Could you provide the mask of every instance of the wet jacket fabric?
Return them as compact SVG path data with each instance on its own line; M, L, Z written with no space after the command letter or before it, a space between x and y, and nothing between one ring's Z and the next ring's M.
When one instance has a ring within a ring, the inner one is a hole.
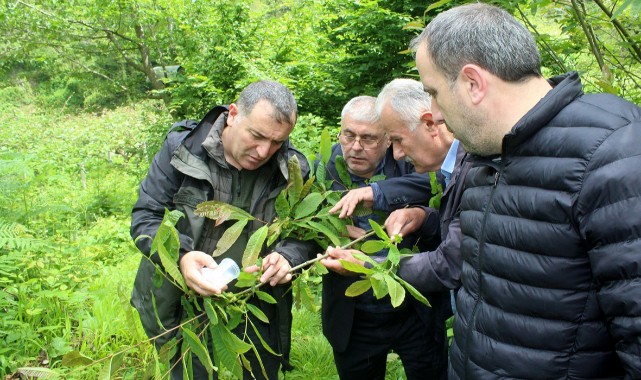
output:
M208 200L217 200L230 203L232 198L232 176L228 165L225 160L220 136L226 124L227 109L220 106L213 109L198 123L190 121L181 123L182 128L172 129L152 163L147 176L140 185L139 198L133 209L131 231L133 239L144 234L153 237L163 217L165 208L179 210L186 215L175 225L179 233L181 255L193 249L212 253L226 226L214 227L214 221L194 215L194 210L198 204ZM183 316L180 301L182 292L166 280L159 289L153 286L154 265L143 256L135 280L131 303L138 311L146 333L151 337L165 331L158 325L152 302L154 297L160 321L166 329L176 326ZM286 185L288 176L287 161L293 154L298 157L304 178L310 173L306 158L286 141L271 159L259 169L260 175L252 189L242 189L251 192L251 214L261 220L273 220L275 215L274 203L277 196ZM276 349L286 355L289 351L289 340L291 321L291 292L286 292L287 285L272 287L266 286L263 290L269 291L279 301L276 306L257 300L253 300L273 322L270 327L281 329L275 334L283 336ZM264 249L263 255L275 250L280 253L294 266L306 260L309 254L309 243L286 239L270 249ZM144 255L149 256L151 239L139 239L136 244ZM250 222L243 232L248 236L263 224ZM155 342L158 347L170 339L169 335ZM159 264L158 255L152 255L151 260Z
M451 351L450 379L490 379L505 378L540 379L641 379L641 155L641 108L609 94L584 95L577 73L570 73L550 80L554 88L504 136L501 157L476 158L467 177L461 205L462 253L464 258Z
M323 277L322 306L322 322L324 334L332 345L333 349L340 352L344 351L348 344L352 327L357 301L354 297L345 297L345 291L353 282L358 280L358 276L344 276L331 271ZM394 160L391 146L387 151L382 172L387 180L377 182L380 186L382 195L391 201L390 210L380 210L388 212L401 207L406 204L426 203L431 196L430 178L428 174L415 174L412 165L403 161ZM332 190L345 190L346 186L341 181L335 164L336 156L342 155L341 145L337 144L332 147L332 154L326 168L326 178L334 181L332 185ZM422 318L432 331L435 324L432 311L417 301L411 300L406 305L400 306L415 312L420 312ZM431 219L433 221L432 234L438 238L438 214L434 212ZM391 302L387 297L382 300L386 302ZM407 299L413 298L408 294ZM411 236L405 240L410 241Z

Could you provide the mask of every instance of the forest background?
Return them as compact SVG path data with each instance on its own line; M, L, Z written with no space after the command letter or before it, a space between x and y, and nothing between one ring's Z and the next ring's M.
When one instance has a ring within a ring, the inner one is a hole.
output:
M213 105L233 103L242 87L260 78L281 81L293 91L299 103L300 117L291 139L306 154L316 153L322 128L337 129L341 108L354 95L374 95L394 77L418 77L407 44L435 14L466 1L283 0L279 1L117 0L23 1L3 0L0 4L0 252L0 374L4 379L50 376L33 368L50 368L70 379L94 379L115 354L124 351L123 364L113 378L137 379L154 377L155 352L148 342L128 301L140 254L129 238L130 211L137 195L137 188L172 122L184 118L200 119ZM537 37L546 77L574 70L580 73L587 92L610 92L641 104L641 0L612 1L608 0L507 0L493 1L518 17ZM295 312L292 359L295 369L286 378L336 379L330 348L321 333L318 313L298 308ZM88 367L66 367L62 356L76 350L90 359L105 361ZM399 360L390 355L389 379L405 378Z

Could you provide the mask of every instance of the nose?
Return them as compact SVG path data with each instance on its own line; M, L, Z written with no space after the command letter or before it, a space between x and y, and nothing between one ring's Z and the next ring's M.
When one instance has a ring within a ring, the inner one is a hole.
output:
M393 148L393 155L395 160L402 160L406 155L398 143L394 143L392 144Z
M268 156L270 152L271 144L269 141L265 141L267 142L263 142L259 143L256 147L256 151L259 159L264 159Z
M444 123L445 121L437 101L434 100L436 99L432 99L431 107L433 122L437 125Z

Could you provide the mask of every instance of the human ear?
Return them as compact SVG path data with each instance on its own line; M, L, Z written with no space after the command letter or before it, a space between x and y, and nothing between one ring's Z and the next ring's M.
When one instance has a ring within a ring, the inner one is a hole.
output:
M488 82L486 76L486 71L474 64L467 64L461 69L460 76L462 82L464 86L464 90L472 104L477 105L484 99L487 94L488 86Z
M428 111L427 111L423 113L422 113L421 117L422 125L424 125L429 133L432 135L436 133L437 131L436 125L434 121L432 113Z
M232 126L235 122L238 117L238 108L236 104L232 102L229 106L229 110L227 118L227 126Z

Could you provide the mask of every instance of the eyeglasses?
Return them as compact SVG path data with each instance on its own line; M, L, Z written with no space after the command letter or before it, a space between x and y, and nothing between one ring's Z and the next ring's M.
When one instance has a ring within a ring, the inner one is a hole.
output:
M370 136L358 136L351 133L347 133L339 132L338 139L342 145L346 146L353 146L354 143L358 141L363 150L371 150L377 148L379 144L383 139L382 137L377 138Z

